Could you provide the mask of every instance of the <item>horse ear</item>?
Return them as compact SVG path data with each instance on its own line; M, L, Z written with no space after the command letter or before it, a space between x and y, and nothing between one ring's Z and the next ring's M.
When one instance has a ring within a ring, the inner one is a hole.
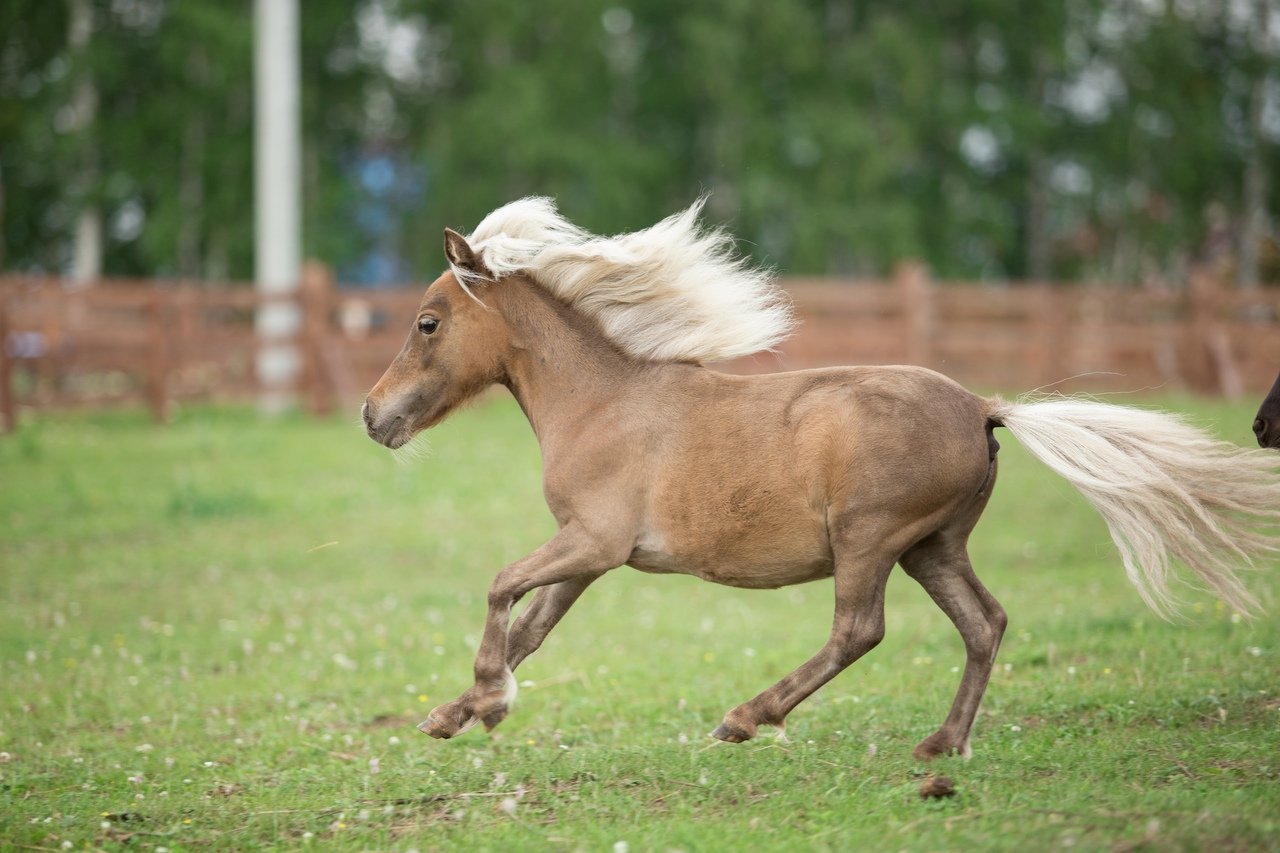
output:
M474 251L465 238L454 230L446 227L444 231L444 250L447 260L452 266L474 274L479 277L491 279L492 275L484 265L478 253Z

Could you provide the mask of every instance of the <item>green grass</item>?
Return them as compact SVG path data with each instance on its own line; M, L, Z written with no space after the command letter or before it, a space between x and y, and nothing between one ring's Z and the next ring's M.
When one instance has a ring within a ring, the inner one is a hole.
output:
M527 683L512 714L492 737L476 730L454 741L434 742L413 729L426 710L468 687L490 577L546 538L554 528L541 500L537 447L516 406L501 398L462 413L433 433L431 457L401 465L346 421L262 420L245 410L184 410L169 428L152 428L139 413L30 418L17 435L0 440L0 845L18 848L243 849L312 845L356 849L532 849L637 850L765 849L1276 849L1280 838L1280 625L1272 615L1250 623L1191 593L1184 624L1166 624L1147 611L1125 580L1103 526L1078 496L1003 435L1001 484L971 544L978 572L1009 611L1012 623L974 737L975 758L919 765L909 752L947 713L964 653L954 629L911 581L897 572L890 584L886 641L791 715L788 746L766 738L735 747L706 738L724 712L782 676L821 646L830 623L831 583L752 593L621 569L594 585L517 677ZM1244 444L1252 407L1162 399ZM916 793L926 771L952 776L958 796L923 802ZM1250 578L1275 613L1275 565Z

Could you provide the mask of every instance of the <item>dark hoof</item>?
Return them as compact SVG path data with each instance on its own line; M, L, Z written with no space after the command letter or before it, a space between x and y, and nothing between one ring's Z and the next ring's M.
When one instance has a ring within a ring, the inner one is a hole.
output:
M935 733L918 744L913 751L913 757L922 761L928 761L944 755L960 755L965 758L970 757L971 753L966 743L955 743L940 733Z
M730 743L740 743L749 740L753 737L753 733L750 733L738 727L723 723L711 733L711 736L719 740Z

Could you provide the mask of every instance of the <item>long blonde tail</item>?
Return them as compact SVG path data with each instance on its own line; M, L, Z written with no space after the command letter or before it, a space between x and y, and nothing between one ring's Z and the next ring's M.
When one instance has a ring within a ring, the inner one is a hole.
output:
M1185 564L1222 600L1246 615L1259 612L1258 601L1239 580L1236 569L1280 552L1280 453L1242 448L1220 440L1170 414L1068 398L1022 403L993 402L991 421L1006 427L1027 450L1080 490L1106 521L1130 579L1148 605L1166 617L1178 602L1169 590L1172 557Z

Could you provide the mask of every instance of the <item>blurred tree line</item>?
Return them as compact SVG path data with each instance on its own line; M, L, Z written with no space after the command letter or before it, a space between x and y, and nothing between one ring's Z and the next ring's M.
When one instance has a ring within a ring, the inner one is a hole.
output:
M1271 215L1280 187L1280 0L970 0L958 4L911 0L362 0L306 0L301 5L306 253L351 270L374 248L395 260L378 268L395 277L430 277L440 268L440 227L471 228L488 210L523 194L553 195L572 219L601 233L643 227L710 191L710 217L729 225L755 254L791 274L883 274L902 258L920 258L943 278L1098 278L1119 282L1178 280L1192 261L1215 261L1244 286L1280 277ZM101 219L106 274L245 279L252 271L252 3L248 0L5 0L0 18L0 269L66 271L78 222L88 209ZM92 26L75 36L77 6Z

